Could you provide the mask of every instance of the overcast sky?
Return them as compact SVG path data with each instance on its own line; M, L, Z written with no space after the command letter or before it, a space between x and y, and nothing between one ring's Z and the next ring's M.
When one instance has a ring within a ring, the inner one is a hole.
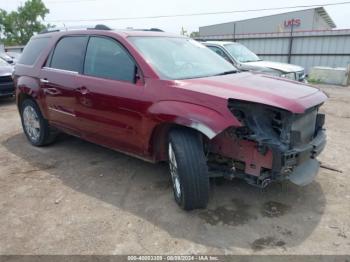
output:
M292 0L288 1L266 0L247 0L243 1L225 0L175 0L171 1L167 0L67 0L43 0L46 5L50 10L50 14L45 19L49 21L75 19L89 19L150 16L180 14L227 11L275 7L288 6L306 5L341 2L341 0ZM250 18L297 10L300 9L287 9L283 10L228 14L185 17L165 18L133 20L126 20L98 22L93 21L89 22L65 22L65 26L91 25L102 23L114 28L124 28L128 27L139 28L146 28L157 27L169 32L179 33L182 26L189 32L197 31L199 26L207 25ZM350 28L350 4L345 5L333 6L326 7L327 11L337 25L337 28ZM14 0L1 0L0 8L4 9L8 11L15 10L20 4L26 1ZM64 23L50 22L62 28Z

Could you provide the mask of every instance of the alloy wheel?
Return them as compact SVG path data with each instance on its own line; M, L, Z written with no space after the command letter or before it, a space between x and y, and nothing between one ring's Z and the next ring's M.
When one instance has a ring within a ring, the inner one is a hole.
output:
M174 150L171 143L169 143L169 165L172 181L173 186L176 197L179 198L181 197L181 190L180 179L178 173L178 167Z
M34 108L31 106L29 105L25 107L23 111L23 122L26 132L31 140L33 141L37 141L39 139L40 135L40 124L38 115Z

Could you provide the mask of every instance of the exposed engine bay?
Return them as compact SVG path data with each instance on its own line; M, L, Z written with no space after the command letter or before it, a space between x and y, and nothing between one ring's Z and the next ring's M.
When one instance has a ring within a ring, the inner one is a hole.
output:
M265 187L272 182L288 179L294 183L300 185L305 185L311 182L318 173L319 166L319 162L315 159L325 147L326 141L326 136L323 128L325 120L325 115L318 112L320 105L310 108L301 114L297 114L281 109L269 106L237 100L228 99L228 108L232 113L240 122L243 126L236 128L230 128L226 130L211 141L208 146L208 162L209 168L213 175L220 173L229 178L237 177L245 179L248 183L260 187Z

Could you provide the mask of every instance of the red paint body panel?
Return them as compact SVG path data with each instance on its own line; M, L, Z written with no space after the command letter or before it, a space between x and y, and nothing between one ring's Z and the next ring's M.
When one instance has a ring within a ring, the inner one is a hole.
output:
M309 108L322 103L326 100L326 95L314 87L280 78L250 73L240 73L222 76L183 80L165 80L160 78L152 67L134 47L128 39L129 36L157 36L176 37L165 33L147 32L125 32L94 30L85 30L60 33L46 34L45 37L51 37L50 43L33 67L16 64L15 78L17 85L17 101L24 94L34 97L39 105L45 117L52 124L65 129L71 129L72 133L88 140L153 161L164 160L164 154L157 155L155 145L152 145L156 128L171 124L181 125L193 128L204 134L207 138L212 139L229 127L233 126L237 127L241 125L226 106L229 98L264 104L300 114ZM135 84L75 74L59 73L43 68L46 60L55 44L61 37L68 35L98 35L113 38L125 47L136 62L141 72L142 79ZM229 155L238 154L249 163L259 161L261 167L269 168L271 164L271 157L269 153L264 157L256 155L253 144L244 142L246 148L242 150L233 149L223 137L217 140L224 146L222 152ZM39 78L44 78L50 80L50 85L40 84ZM161 140L164 135L160 130L157 135ZM255 170L246 170L251 174L256 175Z
M195 79L183 81L181 87L188 90L195 90L209 95L226 99L231 98L263 104L269 105L274 107L281 108L294 113L303 113L306 109L324 102L327 98L325 94L319 90L311 86L301 83L281 78L274 77L266 75L249 73L242 73L223 76L212 77L201 79Z

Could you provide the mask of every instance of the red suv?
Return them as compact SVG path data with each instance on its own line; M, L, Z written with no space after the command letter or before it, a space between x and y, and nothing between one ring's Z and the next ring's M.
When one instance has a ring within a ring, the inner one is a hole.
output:
M324 115L319 113L319 108L326 99L326 95L318 89L298 82L266 75L237 71L235 67L206 47L190 38L152 31L119 31L95 29L43 33L34 36L26 46L23 54L15 68L14 78L17 102L24 131L29 141L36 146L47 145L53 141L57 133L61 131L151 162L167 161L169 165L175 200L183 208L187 210L206 207L209 196L209 178L218 176L242 178L252 185L263 187L274 181L289 180L300 185L310 183L318 172L319 163L315 158L325 147L326 139L323 127L325 119Z

